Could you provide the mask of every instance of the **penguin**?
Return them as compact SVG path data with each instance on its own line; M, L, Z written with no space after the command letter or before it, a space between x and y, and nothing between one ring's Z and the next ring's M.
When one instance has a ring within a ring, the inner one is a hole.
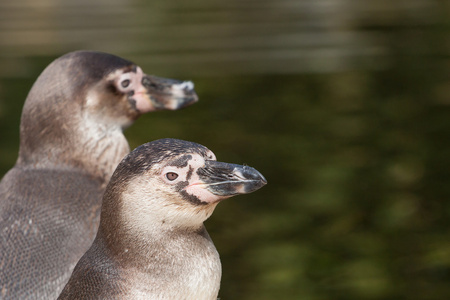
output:
M78 262L70 279L58 299L181 299L204 300L217 299L221 276L221 264L218 253L203 223L213 212L219 202L234 195L250 193L259 189L268 182L255 168L216 161L215 155L207 148L197 143L174 139L161 139L139 146L123 159L115 171L107 187L103 198L99 230L91 247Z
M113 171L124 156L129 153L129 146L122 130L131 125L140 115L157 110L177 110L198 101L192 82L160 78L145 74L139 66L125 59L106 53L91 51L75 51L54 60L40 75L30 90L24 105L21 118L19 155L15 165L3 178L0 184L0 299L56 299L67 282L76 264L93 242L98 227L102 196Z

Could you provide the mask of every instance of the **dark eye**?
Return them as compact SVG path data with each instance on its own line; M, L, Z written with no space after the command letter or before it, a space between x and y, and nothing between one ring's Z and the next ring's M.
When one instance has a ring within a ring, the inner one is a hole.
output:
M123 88L127 88L130 84L130 80L126 79L127 80L123 80L121 83L121 85Z
M173 172L169 172L166 174L166 178L171 181L172 181L178 178L178 174L177 174Z

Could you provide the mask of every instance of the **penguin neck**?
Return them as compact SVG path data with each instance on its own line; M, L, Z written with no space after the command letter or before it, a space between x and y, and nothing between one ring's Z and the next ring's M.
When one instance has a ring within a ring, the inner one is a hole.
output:
M73 154L73 162L75 166L80 168L95 176L104 180L105 186L111 177L115 169L125 155L129 153L130 149L127 141L120 126L105 126L104 124L92 122L85 124L79 128L76 142L77 146Z
M152 254L159 251L166 252L172 249L181 248L191 249L202 246L214 249L214 245L207 232L203 222L199 221L188 225L186 224L171 222L169 218L161 218L158 213L152 213L158 205L150 200L145 201L150 207L138 206L133 205L142 201L124 201L123 196L113 191L107 190L103 199L99 235L102 241L111 252L115 256L120 260L126 261L128 257L133 257L132 262L134 264L139 261L146 262ZM140 195L135 195L141 200ZM139 268L139 264L133 267Z
M181 257L185 253L190 251L201 252L201 249L207 249L212 252L216 252L215 247L203 223L197 230L177 228L158 228L158 230L151 230L139 233L135 232L130 233L129 228L126 230L117 229L112 232L111 227L106 230L101 226L98 234L100 243L102 243L109 249L109 253L117 259L123 267L127 268L131 267L140 270L145 273L149 271L150 260L158 259L162 252L169 257L176 255ZM200 250L196 251L197 247Z
M21 130L21 143L17 165L24 167L30 167L40 169L74 169L98 179L99 179L105 187L116 167L121 160L129 151L129 146L120 126L116 125L107 125L84 118L73 115L62 124L62 122L56 122L52 126L60 126L59 130L52 130L48 132L42 131L37 135L33 135L33 131Z

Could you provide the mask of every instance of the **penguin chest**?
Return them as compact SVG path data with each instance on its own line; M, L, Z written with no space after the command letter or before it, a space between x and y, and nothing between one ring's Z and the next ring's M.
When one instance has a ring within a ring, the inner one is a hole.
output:
M127 275L131 284L127 289L129 293L125 299L164 299L209 300L216 300L219 292L221 275L221 265L218 253L215 248L196 252L186 253L186 255L180 255L176 257L169 255L163 255L158 257L154 257L157 261L148 266L147 272L132 272Z
M218 253L214 250L215 253L211 253L207 255L196 256L192 257L191 261L185 266L184 278L180 278L180 282L184 282L184 292L177 297L177 299L217 299L218 292L219 292L221 276L221 265Z

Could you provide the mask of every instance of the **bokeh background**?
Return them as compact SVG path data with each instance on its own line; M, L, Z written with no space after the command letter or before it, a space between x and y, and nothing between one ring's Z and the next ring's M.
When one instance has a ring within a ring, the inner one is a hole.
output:
M450 34L450 3L444 0L259 0L173 0L13 0L0 0L0 176L12 167L17 157L21 108L29 89L41 71L55 58L69 51L87 49L109 52L134 61L148 73L164 77L193 80L201 102L179 112L160 112L143 116L125 133L132 148L156 138L173 137L201 143L215 152L219 160L250 165L261 171L269 181L259 192L222 201L206 225L221 255L223 267L221 299L296 299L313 300L336 299L450 299Z

